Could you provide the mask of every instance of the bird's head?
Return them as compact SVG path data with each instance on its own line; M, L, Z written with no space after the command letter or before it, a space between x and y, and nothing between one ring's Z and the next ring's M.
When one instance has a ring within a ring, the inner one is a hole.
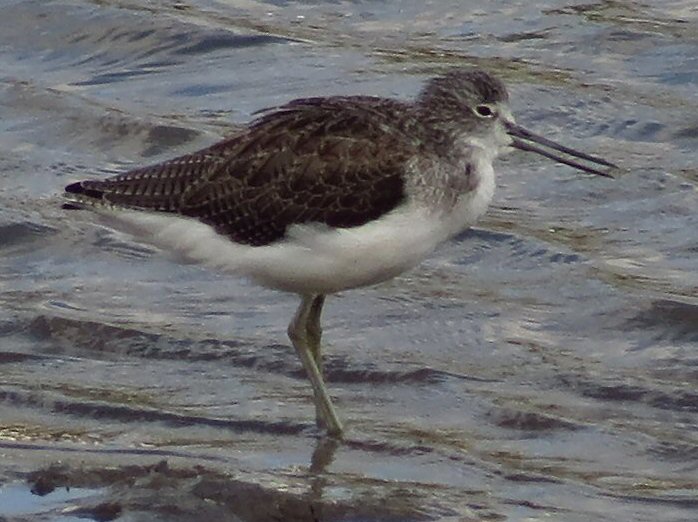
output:
M480 69L456 69L429 81L419 95L418 106L427 125L436 128L455 140L462 139L467 145L480 147L493 158L513 148L536 153L586 172L611 177L608 171L617 167L604 159L587 154L557 143L517 125L509 105L509 96L505 85L497 78Z

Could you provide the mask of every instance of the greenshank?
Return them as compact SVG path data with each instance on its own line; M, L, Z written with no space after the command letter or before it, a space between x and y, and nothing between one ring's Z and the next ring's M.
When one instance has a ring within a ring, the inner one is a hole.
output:
M107 179L79 181L66 186L67 208L90 208L108 219L114 227L124 228L151 244L220 270L250 278L267 287L300 295L300 304L287 330L313 388L317 425L336 438L344 431L323 379L321 314L326 295L386 281L417 265L440 244L469 227L486 211L495 190L494 158L513 148L533 152L589 173L605 176L616 166L606 160L571 149L529 131L515 123L504 84L490 73L475 69L456 69L428 81L414 101L406 101L368 96L337 96L297 99L262 112L238 134L205 149L154 165L129 171Z

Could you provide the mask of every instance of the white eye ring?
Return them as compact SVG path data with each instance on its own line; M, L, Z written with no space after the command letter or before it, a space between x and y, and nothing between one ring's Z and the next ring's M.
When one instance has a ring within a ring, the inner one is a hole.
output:
M493 118L496 114L496 113L492 106L488 104L480 104L475 107L474 111L476 115L482 118Z

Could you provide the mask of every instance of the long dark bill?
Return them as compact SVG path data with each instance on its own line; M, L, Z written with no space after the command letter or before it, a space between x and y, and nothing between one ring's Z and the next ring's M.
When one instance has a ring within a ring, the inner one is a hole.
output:
M617 169L618 167L602 158L596 157L559 144L542 136L533 133L511 122L505 122L507 132L513 139L512 146L518 149L536 153L559 162L573 167L586 172L612 178L614 176L606 170L602 170L593 166L586 165L574 159L567 158L560 153L592 163L606 167L609 169ZM559 151L559 153L553 152L537 146L529 142L537 143L555 151Z

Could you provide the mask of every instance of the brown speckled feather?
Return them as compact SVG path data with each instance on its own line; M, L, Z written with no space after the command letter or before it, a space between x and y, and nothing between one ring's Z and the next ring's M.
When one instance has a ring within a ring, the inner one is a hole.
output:
M80 204L104 205L175 213L199 219L236 242L256 246L269 244L283 238L290 225L315 222L341 228L360 226L395 208L405 199L403 175L406 163L415 155L419 146L400 125L410 107L399 102L369 97L304 98L268 111L252 123L245 132L200 151L149 167L141 168L101 181L85 181L69 185L66 189Z

